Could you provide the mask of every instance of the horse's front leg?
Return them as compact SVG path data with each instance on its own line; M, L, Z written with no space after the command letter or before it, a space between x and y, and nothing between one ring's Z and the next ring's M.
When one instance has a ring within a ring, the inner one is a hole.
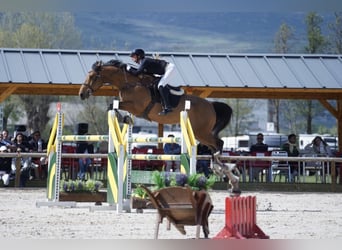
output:
M128 115L124 115L119 112L119 110L126 110L127 112L127 108L129 104L128 102L119 102L118 109L115 109L114 108L113 104L110 104L108 108L108 110L112 110L114 109L117 117L119 122L121 122L129 124L133 124L133 122L132 118Z

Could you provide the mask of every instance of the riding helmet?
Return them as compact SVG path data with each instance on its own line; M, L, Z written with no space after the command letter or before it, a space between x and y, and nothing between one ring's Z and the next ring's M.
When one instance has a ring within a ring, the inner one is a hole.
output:
M135 49L135 50L131 52L130 56L131 58L134 54L135 55L141 58L141 59L145 57L145 53L143 49Z

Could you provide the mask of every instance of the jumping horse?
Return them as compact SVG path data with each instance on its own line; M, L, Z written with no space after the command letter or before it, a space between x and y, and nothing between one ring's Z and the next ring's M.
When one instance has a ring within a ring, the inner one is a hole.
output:
M161 104L154 101L149 86L156 81L155 77L150 75L136 76L128 73L125 68L126 64L116 60L111 60L105 63L98 61L92 65L92 69L87 75L85 81L80 88L79 95L82 100L89 98L92 94L104 85L111 85L118 89L120 98L119 109L127 111L132 114L160 124L179 124L180 112L184 109L186 99L191 102L191 107L188 111L188 116L190 120L194 134L197 140L211 149L214 161L214 172L222 176L226 175L229 179L232 187L231 192L238 195L241 192L238 184L240 178L233 173L239 174L234 164L225 164L220 161L219 156L222 152L223 142L218 136L219 132L227 126L231 118L232 110L227 104L220 102L211 102L198 96L183 94L180 98L178 105L174 108L172 112L162 116L157 114L162 110Z

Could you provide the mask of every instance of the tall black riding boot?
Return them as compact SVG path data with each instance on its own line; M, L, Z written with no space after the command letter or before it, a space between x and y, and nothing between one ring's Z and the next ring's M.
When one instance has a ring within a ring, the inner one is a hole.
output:
M163 100L162 103L164 104L163 106L163 110L157 115L165 115L170 112L172 112L172 110L169 99L169 93L168 89L163 86L160 86L158 89L161 96Z

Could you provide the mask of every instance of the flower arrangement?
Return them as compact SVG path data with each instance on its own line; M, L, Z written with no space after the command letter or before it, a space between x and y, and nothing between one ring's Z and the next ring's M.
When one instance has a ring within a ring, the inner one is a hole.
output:
M103 184L101 181L89 179L90 180L85 181L79 180L63 180L61 181L60 190L61 192L65 192L69 193L74 192L91 192L89 193L99 192L100 188L104 185Z
M152 192L162 188L172 186L185 186L187 185L193 189L197 191L202 190L209 190L214 184L216 180L215 176L211 175L208 179L204 174L197 174L187 175L182 173L176 172L166 172L154 171L152 174L152 183L155 185L151 187ZM138 197L144 199L147 197L146 192L138 185L132 193L133 197Z
M170 186L183 186L187 185L193 189L194 190L207 190L211 188L214 184L216 180L215 176L213 175L208 178L203 174L196 173L191 175L189 175L177 172L164 172L154 171L152 174L152 181L154 184L154 190L158 190L158 189Z

